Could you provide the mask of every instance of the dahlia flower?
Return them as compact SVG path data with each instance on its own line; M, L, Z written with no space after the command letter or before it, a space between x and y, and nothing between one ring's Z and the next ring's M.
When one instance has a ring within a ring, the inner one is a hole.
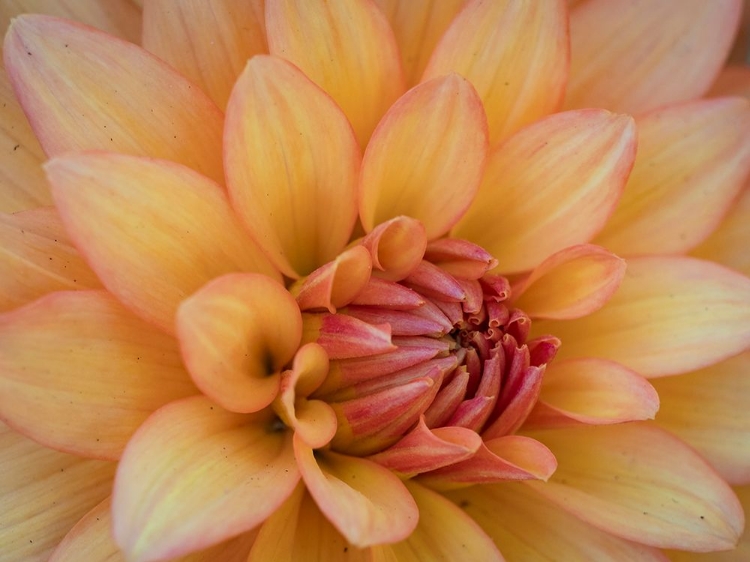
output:
M3 560L425 561L742 559L749 555L742 507L749 505L750 288L748 252L750 141L749 77L745 68L722 70L740 21L740 0L466 0L194 0L73 2L6 2L2 120L0 328L0 543Z

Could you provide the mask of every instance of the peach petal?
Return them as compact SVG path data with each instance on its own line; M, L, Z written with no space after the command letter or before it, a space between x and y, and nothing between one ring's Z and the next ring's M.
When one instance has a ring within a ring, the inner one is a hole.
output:
M342 314L309 314L305 313L302 317L303 321L303 343L317 342L324 348L331 360L365 357L384 353L395 350L396 346L391 343L391 326L386 323L372 325L353 317Z
M38 445L0 423L0 500L4 508L0 511L0 542L3 556L10 560L38 561L47 560L57 544L77 521L109 494L116 467L115 463L88 459L62 453Z
M585 358L552 362L548 367L543 380L538 403L524 424L524 428L539 427L556 427L581 423L596 425L619 423L638 420L653 419L659 409L659 394L648 381L636 373L612 361Z
M14 427L47 446L83 456L111 460L118 459L130 437L151 412L173 400L198 393L181 363L176 341L134 316L105 291L55 292L31 304L0 316L0 416Z
M557 252L545 260L533 270L531 274L512 288L512 304L534 318L571 319L587 315L601 308L618 288L625 272L625 261L605 249L592 245L578 245Z
M427 244L427 235L423 224L417 220L406 216L399 216L377 225L362 241L363 246L367 248L371 254L374 269L373 274L384 279L392 281L399 281L406 277L421 263Z
M359 200L360 217L365 230L369 232L378 224L400 215L406 215L423 222L428 239L435 239L446 233L458 220L472 201L481 181L487 146L487 125L481 101L470 83L455 73L419 85L408 92L393 105L376 129L364 155L359 185Z
M391 543L406 539L415 528L419 517L418 508L409 492L398 478L388 470L371 461L322 451L315 452L295 437L294 442L295 456L307 488L320 509L337 530L353 545L362 548L376 544Z
M229 411L243 413L256 412L271 404L279 390L281 371L290 362L299 346L302 330L301 315L294 299L279 283L263 275L235 273L222 276L210 282L180 304L176 316L176 329L186 366L196 384L204 394Z
M382 308L397 310L412 310L424 305L425 302L422 296L412 290L397 283L377 277L371 276L367 283L357 295L351 303L355 305L366 306L375 306Z
M46 154L51 157L67 152L97 149L168 159L188 166L218 182L222 182L221 149L222 114L209 98L165 63L136 46L82 25L46 16L27 15L14 19L5 38L4 49L5 65L19 100Z
M707 95L711 97L720 96L741 96L746 98L750 98L750 67L743 65L730 65L722 69ZM745 10L748 15L750 11Z
M693 102L652 112L638 119L638 151L634 167L616 211L595 241L621 255L638 255L683 253L700 243L717 227L744 185L750 166L750 102L733 97Z
M661 106L700 97L708 90L729 52L739 18L741 4L739 0L719 0L709 3L699 0L616 0L591 0L575 6L570 15L571 59L570 76L567 87L566 107L573 108L596 106L627 113L640 113Z
M456 15L465 6L465 0L375 0L375 2L390 22L398 45L407 87L412 87L418 82L436 46Z
M51 208L36 208L10 215L0 213L0 269L4 272L0 279L0 311L6 311L30 302L52 291L100 288L101 283L72 245L57 213Z
M737 356L702 370L683 375L655 380L653 385L661 398L662 405L656 420L656 424L679 436L704 456L730 484L750 484L750 446L747 430L750 425L750 412L747 406L750 393L750 351Z
M138 315L169 332L174 332L174 316L179 302L213 278L232 271L254 271L278 276L254 244L241 230L220 187L208 179L178 164L118 154L97 152L55 158L46 165L56 203L66 228L74 242L107 288Z
M254 6L249 7L247 2L236 0L213 0L209 2L177 0L158 0L144 2L142 44L145 49L160 57L204 90L220 108L224 108L234 84L249 58L254 55L267 52L261 2L256 1Z
M275 418L268 412L245 415L227 412L204 397L194 397L175 402L159 410L144 423L129 443L119 464L112 501L114 538L129 560L147 562L178 556L213 545L253 528L269 516L292 492L300 478L293 456L290 432L276 430Z
M266 25L270 53L287 59L299 68L332 97L352 124L361 148L365 146L382 115L405 90L397 45L387 20L372 2L351 2L347 0L297 2L293 0L266 0Z
M511 482L499 484L469 487L447 493L447 497L460 506L500 546L509 560L588 560L600 562L621 562L625 560L644 562L666 562L666 557L657 549L625 540L600 530L567 513L524 484Z
M424 259L438 266L450 274L464 280L475 280L480 278L486 273L497 266L497 260L483 248L464 240L449 238L442 238L429 243L425 252Z
M584 318L564 322L544 321L535 323L535 329L543 333L553 333L564 342L558 358L593 357L614 360L648 378L680 373L710 365L740 352L750 344L750 281L747 277L712 263L691 258L659 256L629 259L625 277L618 291L602 309Z
M484 179L472 206L453 230L453 236L466 239L483 247L499 261L498 269L505 273L519 273L537 266L551 254L570 246L587 242L600 231L614 209L631 169L635 157L636 135L632 117L591 109L556 114L527 127L510 138L490 154Z
M468 79L475 87L483 103L489 124L489 142L494 146L524 126L557 110L562 102L568 73L569 59L569 44L566 6L564 0L524 3L511 0L498 0L491 2L475 0L469 2L454 20L437 45L423 76L423 81L454 71Z
M350 125L333 100L290 63L273 56L257 56L249 61L234 88L228 104L224 136L224 158L230 197L239 217L276 266L287 276L297 278L334 259L347 243L356 219L356 182L360 161L360 153Z
M722 550L732 548L742 531L744 520L741 506L730 488L700 456L678 439L660 429L641 422L628 424L552 430L529 433L550 447L559 461L558 469L548 483L527 482L529 486L570 513L591 524L617 536L651 546L698 551Z

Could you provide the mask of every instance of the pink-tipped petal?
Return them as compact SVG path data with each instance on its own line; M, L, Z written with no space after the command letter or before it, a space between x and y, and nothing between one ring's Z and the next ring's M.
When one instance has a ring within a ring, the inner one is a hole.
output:
M469 2L452 23L437 45L423 76L423 81L452 72L462 75L473 84L482 100L488 119L490 145L495 145L522 127L557 110L562 101L568 72L569 58L569 44L566 7L564 0L549 0L543 3L500 0L489 2L474 0Z
M448 76L433 79L410 90L390 109L378 126L365 152L359 184L360 216L365 230L369 232L380 223L401 215L413 217L423 223L428 239L435 239L446 233L458 220L471 203L481 180L487 147L487 125L481 101L470 83L455 73Z
M213 545L255 527L272 513L291 494L300 477L293 455L290 432L275 430L277 422L270 413L244 415L227 412L204 397L194 397L175 402L159 410L148 419L129 443L119 464L112 501L114 538L129 560L149 562L178 556Z
M357 299L362 291L370 282L372 267L372 259L368 250L362 246L355 246L343 252L331 262L317 269L301 282L296 298L301 310L320 309L327 309L330 313L335 313L337 308L344 306Z
M66 228L74 242L107 288L140 316L169 332L174 332L174 316L178 303L213 278L232 271L253 271L279 276L235 220L224 193L217 184L187 168L175 163L111 153L86 153L55 158L46 165L56 203Z
M739 353L750 345L750 278L712 263L685 257L659 257L629 258L625 277L618 291L602 309L584 318L564 322L540 321L534 327L541 333L553 333L564 342L559 353L559 358L594 357L613 360L647 377L677 374L707 366Z
M430 242L426 249L424 259L438 266L455 277L465 280L475 280L480 278L488 271L497 266L497 260L483 248L465 240L449 238L443 238Z
M19 100L46 154L56 156L66 152L97 149L168 159L188 166L218 182L222 182L221 147L222 113L208 97L165 63L137 46L79 24L45 16L29 15L14 19L5 38L4 49L5 65Z
M351 302L355 305L366 306L377 306L375 307L397 310L413 310L425 304L423 297L414 291L397 283L377 277L371 276L367 283Z
M570 76L567 87L566 107L599 107L630 113L639 113L661 106L700 97L708 90L729 52L739 18L741 4L739 0L717 0L709 3L699 0L590 0L573 7L570 17L571 55Z
M523 129L507 140L489 155L487 169L480 189L470 208L452 232L455 237L467 239L483 247L498 260L498 269L505 273L519 273L537 266L551 254L570 246L587 242L603 227L616 205L634 161L636 144L636 132L632 117L591 109L556 114Z
M274 56L256 56L249 61L234 88L227 109L224 136L224 160L230 197L239 217L276 266L287 276L294 278L306 275L335 258L348 241L356 218L356 183L360 162L360 152L349 123L334 101L292 64Z
M389 324L370 324L356 318L342 314L303 314L303 343L316 342L322 346L331 360L365 357L384 353L395 350L396 346L391 343L391 329Z

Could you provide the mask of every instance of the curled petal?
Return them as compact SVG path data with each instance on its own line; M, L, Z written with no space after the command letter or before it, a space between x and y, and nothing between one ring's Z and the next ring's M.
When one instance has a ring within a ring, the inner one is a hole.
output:
M497 266L497 260L483 248L464 240L449 238L443 238L430 242L426 249L424 259L438 266L453 276L466 280L480 279L485 273Z
M400 216L377 225L361 242L371 253L375 275L390 281L399 281L407 276L421 263L427 244L427 236L424 226L418 220L405 216Z
M409 310L418 308L425 303L423 297L414 291L397 283L377 277L371 276L367 283L351 302L355 305L368 306L397 310Z
M356 318L342 314L303 314L303 343L316 342L322 346L331 360L356 358L382 354L397 349L391 342L391 329L389 324L370 324Z

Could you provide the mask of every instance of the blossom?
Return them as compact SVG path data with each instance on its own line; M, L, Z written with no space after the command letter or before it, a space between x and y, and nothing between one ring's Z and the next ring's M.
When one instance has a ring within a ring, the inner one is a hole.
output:
M4 542L14 558L97 559L344 560L354 557L389 560L664 559L662 549L705 552L733 549L742 532L744 503L748 472L744 369L748 360L750 284L744 247L750 158L748 101L735 97L703 98L724 62L740 12L733 0L678 9L673 2L551 2L299 2L269 0L240 9L232 2L145 2L142 48L84 25L46 16L22 16L12 22L3 45L7 75L29 124L11 98L13 151L11 186L0 190L10 214L3 214L3 313L0 317L0 416L3 420ZM130 5L113 3L120 17L103 19L101 10L69 14L130 38L142 15ZM713 88L741 94L748 82L726 75Z

